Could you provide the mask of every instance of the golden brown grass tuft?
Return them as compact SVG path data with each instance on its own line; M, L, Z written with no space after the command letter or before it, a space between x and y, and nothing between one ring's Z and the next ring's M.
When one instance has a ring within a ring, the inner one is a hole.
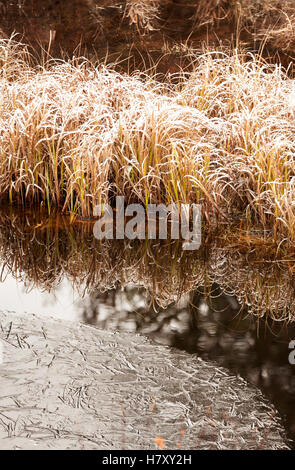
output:
M128 18L131 25L136 25L138 31L152 31L157 28L157 22L159 18L159 12L161 7L166 0L127 0L125 7L124 16Z
M138 201L144 203L201 203L206 222L210 225L216 217L220 220L245 219L250 229L254 224L272 232L274 239L294 248L295 236L295 212L294 207L295 185L294 147L295 81L290 79L280 67L267 65L258 57L248 54L206 53L195 59L193 72L179 74L171 84L158 83L155 78L138 73L131 76L122 75L102 66L97 67L82 59L69 62L50 62L38 67L32 66L26 49L11 40L1 40L0 45L0 199L16 203L46 206L49 213L53 207L72 214L91 218L95 204L108 201L116 194L125 196L126 203Z

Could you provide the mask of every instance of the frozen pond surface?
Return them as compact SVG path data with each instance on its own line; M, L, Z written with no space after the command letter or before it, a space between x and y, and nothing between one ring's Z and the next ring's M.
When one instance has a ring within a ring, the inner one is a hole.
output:
M155 449L159 447L169 449L286 449L276 413L262 397L258 389L250 387L246 382L199 358L161 346L152 345L143 337L128 333L116 333L62 321L28 315L1 314L0 336L3 346L0 393L0 449Z

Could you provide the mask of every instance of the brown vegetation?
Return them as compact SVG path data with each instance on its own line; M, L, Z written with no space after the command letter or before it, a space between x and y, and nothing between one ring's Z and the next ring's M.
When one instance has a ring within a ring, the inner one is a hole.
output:
M243 54L207 53L195 58L193 72L179 74L175 83L158 83L156 78L138 73L131 76L123 75L102 66L95 66L86 61L44 63L42 67L32 67L27 49L11 40L2 40L0 47L0 81L2 101L0 111L1 136L0 147L0 200L24 204L46 205L48 211L55 207L74 216L92 217L94 205L108 202L116 195L123 195L126 202L159 203L201 203L206 222L213 225L216 218L227 221L240 219L247 222L249 228L256 225L272 233L274 240L294 247L295 234L294 191L294 128L295 94L294 80L289 79L280 67L267 65L257 57Z

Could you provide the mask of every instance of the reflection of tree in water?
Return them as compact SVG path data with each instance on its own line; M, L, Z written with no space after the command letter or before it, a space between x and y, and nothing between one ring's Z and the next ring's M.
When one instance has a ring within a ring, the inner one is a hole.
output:
M243 308L242 312L235 298L222 293L217 285L213 285L210 294L199 289L181 299L177 304L172 304L166 309L154 307L146 297L144 289L135 287L125 288L124 291L119 288L89 297L84 303L83 320L102 328L108 328L124 331L131 331L147 335L158 343L164 344L201 355L204 358L212 360L238 374L257 386L269 397L279 410L284 418L291 437L295 440L295 367L288 363L289 350L288 346L290 339L295 339L295 326L287 326L283 323L274 323L268 324L263 320L258 321Z

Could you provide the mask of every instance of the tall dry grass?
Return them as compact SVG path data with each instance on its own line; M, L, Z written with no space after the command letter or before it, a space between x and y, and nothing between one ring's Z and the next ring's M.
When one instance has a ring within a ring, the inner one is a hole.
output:
M188 74L182 72L169 83L158 82L155 77L138 73L131 76L122 75L103 66L95 66L82 59L76 59L71 62L48 62L41 66L32 66L28 53L24 47L10 40L1 40L0 48L0 200L15 203L45 206L49 212L55 207L74 216L91 217L96 204L110 201L114 195L124 195L126 203L138 201L144 203L201 203L206 222L211 225L217 221L246 220L250 230L254 224L271 231L274 239L294 247L295 233L294 190L294 149L295 81L290 79L280 67L265 64L261 58L248 54L207 53L195 58L193 71Z

